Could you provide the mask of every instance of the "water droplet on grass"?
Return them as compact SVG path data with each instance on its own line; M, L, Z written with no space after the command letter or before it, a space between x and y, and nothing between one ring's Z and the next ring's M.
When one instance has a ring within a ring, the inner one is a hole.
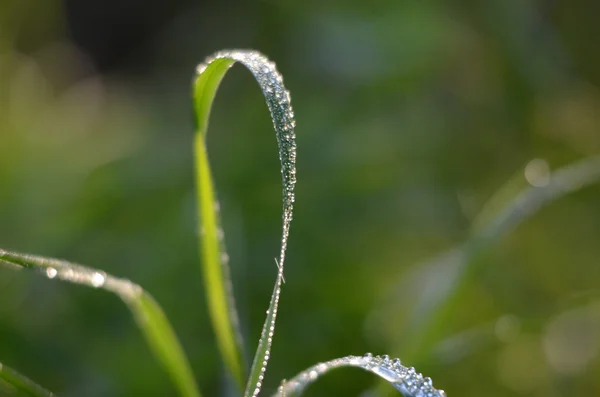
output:
M444 390L435 390L431 379L423 376L412 368L408 368L401 365L399 359L390 360L389 356L373 356L370 352L361 357L357 356L350 356L333 360L315 365L288 381L282 382L275 397L292 396L297 396L310 384L314 382L317 378L330 370L337 368L346 366L357 367L364 369L377 375L389 382L406 397L446 397Z
M98 272L97 272L93 274L91 281L92 285L97 288L103 286L105 281L105 276L102 274Z
M49 279L53 279L57 274L58 273L56 269L52 267L48 267L47 269L46 267L46 274Z

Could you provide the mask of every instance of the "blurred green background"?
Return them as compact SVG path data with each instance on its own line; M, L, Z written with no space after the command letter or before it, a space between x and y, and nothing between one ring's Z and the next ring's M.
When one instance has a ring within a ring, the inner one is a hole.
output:
M510 179L530 165L555 168L600 152L600 52L598 48L600 3L592 0L380 1L254 1L64 0L2 0L0 6L0 242L2 248L68 259L137 281L157 298L173 323L206 396L232 396L208 321L196 245L191 142L193 127L190 93L196 63L221 48L254 48L268 55L283 73L297 115L298 171L296 214L291 232L284 289L265 392L314 363L350 354L391 353L433 378L452 397L600 396L600 187L592 186L551 204L483 253L427 346L418 345L407 331L410 310L425 289L406 290L407 280L438 255L457 246L469 236L471 223L486 201ZM0 268L0 359L62 396L174 396L169 379L152 357L128 311L117 298L104 292L50 281L31 273ZM274 281L281 223L280 175L274 133L260 91L248 72L238 65L223 82L211 118L209 150L219 193L247 349L253 353ZM394 395L395 391L358 369L332 373L307 391L306 396ZM434 287L452 279L447 272L422 272Z

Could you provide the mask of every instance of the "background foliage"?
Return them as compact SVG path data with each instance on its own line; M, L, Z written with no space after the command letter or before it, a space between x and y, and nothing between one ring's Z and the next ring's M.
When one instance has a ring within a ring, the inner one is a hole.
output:
M206 395L227 395L226 381L208 320L197 260L193 195L191 81L196 63L219 48L256 48L276 61L292 94L298 125L298 187L284 289L266 388L273 391L278 382L319 361L369 351L406 356L451 396L588 396L600 393L600 312L599 288L600 187L591 187L553 203L484 252L439 332L440 340L422 351L409 351L410 340L402 340L410 307L419 291L401 295L397 291L403 280L437 255L459 245L471 232L471 223L488 199L533 159L543 159L552 169L600 151L600 54L597 50L599 4L588 0L455 2L318 2L76 1L24 1L0 3L0 243L6 248L77 261L138 282L155 296L171 319ZM114 296L0 269L0 359L63 396L174 395L170 381L154 361L128 312ZM251 352L258 338L275 273L280 227L280 178L276 146L266 108L253 81L241 67L225 80L215 103L208 140L246 340ZM371 376L352 370L333 374L307 391L309 396L356 395L375 384ZM388 296L402 296L391 305L382 303Z

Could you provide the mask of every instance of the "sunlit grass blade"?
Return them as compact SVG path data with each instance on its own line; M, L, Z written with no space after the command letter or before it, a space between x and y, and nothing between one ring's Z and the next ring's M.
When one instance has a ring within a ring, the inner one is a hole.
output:
M45 389L21 374L5 365L0 362L0 383L4 382L8 387L14 390L16 395L22 395L32 397L55 397L55 394ZM0 395L2 395L2 385L0 384Z
M138 325L145 337L152 352L171 378L182 397L200 397L201 395L186 357L176 336L163 311L153 298L139 286L125 279L117 278L102 271L55 259L0 250L0 263L16 269L26 268L35 270L50 279L61 280L93 288L103 289L118 295L131 310Z
M403 357L414 362L427 356L435 346L445 328L444 324L450 321L449 316L456 312L457 306L461 304L460 295L468 275L481 263L478 259L485 249L545 206L562 197L592 184L600 182L600 155L584 159L549 174L547 181L543 186L529 186L516 192L513 196L504 200L504 206L499 205L499 201L518 185L518 178L512 178L504 188L490 199L491 205L485 205L484 209L474 222L475 227L467 241L453 249L416 268L416 272L404 280L395 291L408 291L417 288L420 292L412 306L409 322L403 331L396 336L402 344ZM388 305L383 305L375 310L383 315L395 309ZM387 302L402 301L396 292ZM377 322L383 321L380 317Z
M398 390L406 397L446 397L444 390L436 390L430 378L424 377L413 368L403 366L399 359L391 359L387 356L374 356L369 353L364 356L349 356L314 365L288 381L283 381L277 392L273 397L299 397L309 385L315 382L318 378L332 370L343 367L357 367L377 375L389 383Z
M263 381L273 336L281 285L283 281L283 271L290 224L292 219L296 173L295 162L296 158L295 127L294 113L290 104L290 95L283 85L282 77L277 71L274 64L258 52L241 50L217 52L198 67L198 75L194 85L195 108L197 120L197 130L195 141L198 199L198 210L201 218L200 231L204 274L211 315L219 346L228 367L238 381L244 377L241 362L240 338L236 336L237 317L224 252L224 244L221 238L218 209L209 167L205 140L211 106L219 84L229 67L238 62L248 68L258 82L265 97L272 119L278 143L283 183L283 227L277 277L258 347L256 351L244 395L248 397L258 395Z

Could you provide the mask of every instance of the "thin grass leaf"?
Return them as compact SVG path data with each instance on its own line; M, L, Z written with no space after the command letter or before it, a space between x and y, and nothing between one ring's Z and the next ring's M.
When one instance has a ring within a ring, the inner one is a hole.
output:
M55 394L38 385L28 378L0 362L0 381L3 381L17 393L32 397L55 397Z
M307 369L288 381L283 381L277 392L273 397L299 397L309 385L315 382L318 378L332 370L342 367L356 367L370 372L385 380L402 393L406 397L446 397L445 391L435 389L430 378L424 377L412 367L404 367L399 359L390 359L389 356L375 356L368 353L363 356L349 356L318 364Z
M500 209L498 203L501 197L506 197L506 193L514 190L518 183L518 178L513 178L495 195L490 199L490 205L485 205L484 209L474 222L475 228L468 239L458 247L446 252L417 268L415 273L404 280L396 290L403 296L410 291L418 290L418 298L412 306L408 325L399 337L403 342L403 356L412 361L424 358L435 345L444 329L444 325L460 303L460 298L466 279L480 262L478 259L485 249L537 212L541 208L566 195L577 191L592 184L600 182L600 156L594 156L579 161L571 165L561 168L550 174L547 183L543 186L529 186L519 191ZM404 299L396 292L388 301L400 301ZM390 311L390 306L385 309L378 308L380 315Z
M208 125L208 118L213 100L221 80L234 61L223 59L216 62L197 79L194 89L195 106L197 121L197 129L194 145L195 151L197 196L198 212L200 216L199 231L201 251L201 261L207 298L212 325L215 331L218 346L226 366L232 375L240 390L243 389L247 373L247 369L243 359L243 345L233 293L223 233L220 224L219 205L215 195L205 143L205 138Z
M241 359L241 341L237 327L237 319L228 268L220 226L218 208L208 162L205 138L211 106L220 82L229 68L236 62L243 64L254 76L259 84L264 95L271 115L278 143L283 185L283 227L277 277L259 342L244 393L245 397L257 396L260 391L270 353L284 268L285 255L293 211L294 189L296 178L296 147L294 130L295 124L294 115L290 102L290 95L283 85L282 77L277 71L274 64L259 52L240 50L220 51L208 58L198 68L198 74L194 86L195 109L197 120L197 132L195 138L198 208L201 219L200 229L203 269L211 315L219 346L227 366L238 381L243 378Z
M60 260L0 250L0 264L7 265L11 268L26 268L36 270L50 279L61 280L93 288L103 289L119 296L130 309L152 352L171 378L181 397L200 397L201 395L186 357L176 336L163 311L153 298L139 286L128 280L115 277L102 271L90 268Z
M473 235L471 245L483 248L483 244L488 244L505 235L544 206L568 194L575 192L600 181L600 156L594 156L582 160L554 171L548 178L547 184L543 186L530 186L524 189L486 225L482 227ZM479 223L477 217L475 223Z

